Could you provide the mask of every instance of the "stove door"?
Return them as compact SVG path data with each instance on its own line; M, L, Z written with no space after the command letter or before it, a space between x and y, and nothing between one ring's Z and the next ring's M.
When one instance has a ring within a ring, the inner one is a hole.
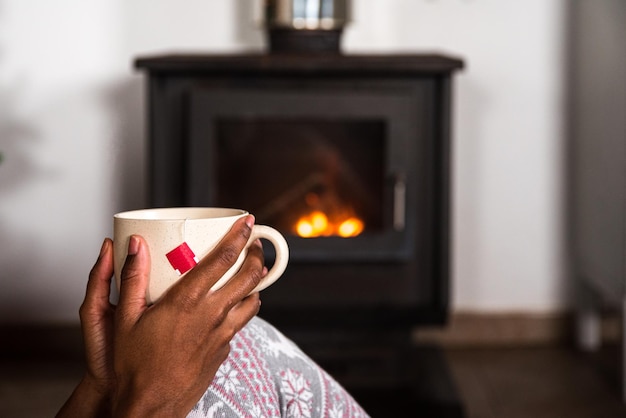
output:
M425 204L418 204L417 196L424 196L426 155L423 127L420 123L420 101L400 91L363 92L315 91L206 89L194 91L191 96L188 147L187 200L190 205L235 207L248 210L255 215L259 224L268 224L281 231L289 242L292 261L406 260L413 254L416 236L427 236L418 227L417 217L425 216Z

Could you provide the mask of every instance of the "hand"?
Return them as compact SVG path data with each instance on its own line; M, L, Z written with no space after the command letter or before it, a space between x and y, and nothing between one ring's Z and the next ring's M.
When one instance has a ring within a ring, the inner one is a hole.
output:
M96 416L96 412L106 414L109 406L113 416L185 416L206 390L220 365L228 355L230 339L258 312L260 304L258 294L247 296L259 283L264 274L262 250L260 245L252 245L240 270L226 285L216 291L210 291L211 287L234 263L248 241L254 218L250 216L237 222L214 251L208 255L189 273L170 288L156 304L147 307L145 296L148 280L150 257L146 243L138 236L132 237L129 246L129 254L122 272L119 303L116 308L109 303L109 289L112 272L112 242L105 239L100 256L91 272L85 301L80 311L88 363L86 376L58 415L64 417L81 410L81 416Z
M206 257L186 276L170 289L158 303L150 307L146 305L145 295L148 281L149 256L145 242L135 237L131 239L128 258L121 274L120 301L115 315L114 370L117 385L113 403L114 413L137 417L136 412L150 412L150 416L161 414L168 417L186 416L208 387L218 368L228 355L230 339L259 311L258 294L248 297L249 292L257 286L262 276L263 266L262 249L258 246L253 246L239 273L223 287L216 291L209 290L232 266L249 239L251 226L242 221L234 226L234 230L220 246Z

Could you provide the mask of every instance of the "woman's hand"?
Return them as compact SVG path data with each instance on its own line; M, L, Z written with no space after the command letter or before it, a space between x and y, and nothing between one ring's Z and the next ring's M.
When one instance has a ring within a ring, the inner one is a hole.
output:
M112 241L107 238L102 245L99 256L89 275L85 299L79 310L87 363L85 376L58 413L56 417L111 417L111 397L115 383L115 378L113 370L113 341L115 306L109 302L111 280L113 273L113 248Z
M221 363L225 360L229 352L229 341L259 310L258 294L246 297L258 284L262 278L263 264L262 249L258 246L252 246L240 272L223 287L216 291L209 290L228 270L234 263L250 237L251 225L240 221L223 242L180 281L169 290L157 304L147 307L145 298L150 261L145 241L133 236L129 247L129 256L121 274L120 301L115 315L114 368L116 383L113 406L115 414L134 416L148 411L152 417L161 415L169 417L186 416L208 387Z
M219 290L211 291L211 287L233 265L248 241L254 221L252 215L238 220L218 246L184 277L175 284L152 306L147 306L145 296L149 278L150 257L147 245L140 236L131 237L127 259L121 275L119 303L116 307L109 303L109 292L113 266L112 241L105 240L99 258L91 272L85 300L80 311L87 357L87 373L60 413L59 416L159 416L186 416L208 387L220 365L228 356L230 339L259 311L260 302L258 294L248 295L258 284L265 273L261 244L251 246L245 261L238 273Z

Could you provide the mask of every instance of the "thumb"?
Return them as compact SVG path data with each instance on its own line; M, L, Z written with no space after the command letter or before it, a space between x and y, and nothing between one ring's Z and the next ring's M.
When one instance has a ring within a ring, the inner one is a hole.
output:
M150 269L151 263L149 251L145 240L141 237L137 235L132 235L129 241L127 257L121 272L120 282L119 299L118 306L116 311L119 316L120 322L125 322L129 320L134 323L135 321L147 307L146 295L149 279Z

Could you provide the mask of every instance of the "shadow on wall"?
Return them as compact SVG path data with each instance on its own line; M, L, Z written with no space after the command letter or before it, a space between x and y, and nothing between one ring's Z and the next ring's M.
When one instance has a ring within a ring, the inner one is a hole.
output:
M30 150L40 145L42 138L40 134L28 120L19 114L20 100L26 88L24 80L7 77L0 71L0 196L5 196L27 185L38 178L42 178L48 174L46 169L42 167L32 158L33 154ZM9 229L0 210L0 235L6 243L12 242L9 236ZM3 67L4 56L3 39L0 39L0 69ZM2 17L3 3L0 1L0 18Z
M21 187L36 177L45 175L45 170L38 166L30 156L33 154L28 152L29 148L36 146L41 139L37 132L27 119L20 116L18 112L20 101L26 86L23 80L3 76L0 69L0 194L4 194ZM0 68L3 68L4 40L0 38ZM0 21L2 17L4 4L0 1ZM0 218L0 236L2 233Z
M19 107L19 100L24 85L18 82L0 82L0 150L2 157L0 168L0 193L5 194L21 187L36 177L44 176L46 170L36 164L30 156L28 149L37 145L42 140L36 130L26 119L22 119L16 111ZM0 66L2 61L0 58Z
M3 156L0 167L0 322L60 322L77 321L78 307L82 301L86 279L103 238L112 234L112 214L117 210L145 206L143 109L141 80L139 76L128 76L109 83L89 83L86 78L75 83L55 84L40 76L36 67L16 67L9 64L29 64L16 61L14 52L21 47L3 29L0 33L0 152ZM0 0L0 22L4 23L7 17L4 12L6 3Z
M143 124L140 80L130 77L113 84L64 91L62 95L46 96L47 105L31 115L35 128L22 119L17 112L25 95L22 90L0 84L0 148L5 154L5 160L0 166L0 201L10 202L0 207L0 242L4 251L0 255L0 322L67 322L75 319L84 294L84 284L102 239L112 234L112 216L116 211L145 206ZM49 151L57 152L59 156L50 166L41 166L42 155ZM11 204L12 199L29 213L16 213ZM63 230L63 240L58 239L58 232ZM55 141L51 148L44 142Z
M16 194L42 180L56 175L54 168L43 165L34 158L36 149L43 146L44 137L34 122L21 112L29 85L27 80L3 71L7 68L4 64L6 53L6 39L0 37L0 243L2 254L0 261L0 285L9 303L0 304L0 321L9 318L15 319L20 317L22 313L21 309L13 310L14 306L25 306L29 302L14 288L15 280L19 280L24 269L32 265L32 254L38 254L42 249L37 237L32 235L29 231L24 231L13 223L12 219L21 214L15 214L15 208L11 207L9 196ZM2 20L4 3L0 2L0 21Z

